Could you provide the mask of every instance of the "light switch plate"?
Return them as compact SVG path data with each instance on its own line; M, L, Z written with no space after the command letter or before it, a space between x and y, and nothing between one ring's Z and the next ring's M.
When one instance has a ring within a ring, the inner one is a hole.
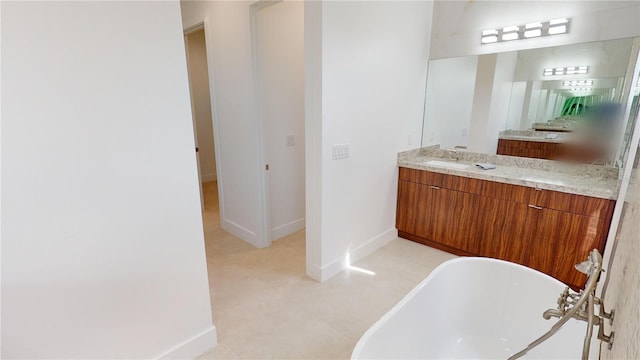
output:
M295 136L292 134L286 136L286 144L288 147L295 146Z
M350 145L348 144L334 144L332 149L333 159L334 160L349 158L350 154Z

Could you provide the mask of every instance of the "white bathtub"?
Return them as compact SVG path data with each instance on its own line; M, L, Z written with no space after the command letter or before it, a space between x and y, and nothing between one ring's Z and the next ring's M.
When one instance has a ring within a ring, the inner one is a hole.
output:
M367 331L358 342L352 354L353 359L505 359L522 349L549 329L558 319L543 320L542 314L546 309L557 307L557 298L565 288L564 284L546 274L512 263L493 259L466 257L448 261L437 267L434 271ZM525 359L581 359L586 323L571 319L555 335L526 355Z

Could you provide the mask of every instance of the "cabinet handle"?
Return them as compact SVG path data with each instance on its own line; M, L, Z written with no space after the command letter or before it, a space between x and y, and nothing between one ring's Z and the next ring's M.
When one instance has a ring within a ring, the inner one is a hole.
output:
M538 206L530 204L528 206L529 208L533 208L538 210L542 210L543 208L540 206Z
M430 188L436 190L440 190L440 187L436 186L430 185Z

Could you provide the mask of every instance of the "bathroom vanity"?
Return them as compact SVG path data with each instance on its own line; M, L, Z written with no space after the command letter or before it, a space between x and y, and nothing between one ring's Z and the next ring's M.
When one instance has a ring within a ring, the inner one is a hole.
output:
M527 130L523 131L513 130L506 130L499 134L497 150L497 155L517 156L522 157L565 161L588 164L597 163L603 163L610 155L608 152L606 141L604 144L598 139L580 138L576 134L566 133L556 133L545 131L537 131Z
M461 152L453 155L447 151L423 148L419 150L399 154L399 175L396 225L401 237L458 255L483 256L512 261L549 274L575 289L583 287L587 277L574 269L574 265L584 260L592 248L603 252L613 212L617 190L617 169L587 165L568 165L550 161ZM479 162L491 162L497 165L496 169L482 170L473 165Z
M556 159L561 158L565 148L571 145L571 141L570 134L562 133L555 133L543 131L526 131L508 130L500 133L498 138L497 155L517 156L530 158L547 159Z

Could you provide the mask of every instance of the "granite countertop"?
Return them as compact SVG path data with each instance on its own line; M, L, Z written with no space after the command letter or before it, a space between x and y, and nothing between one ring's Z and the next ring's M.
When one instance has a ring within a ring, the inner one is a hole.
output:
M539 123L534 123L532 126L533 129L538 130L545 130L559 132L571 132L575 130L575 128L573 125L565 124L559 124Z
M492 155L463 151L459 151L454 154L459 160L453 160L451 152L431 147L402 152L398 154L398 166L441 173L523 186L607 199L616 200L619 189L618 168L592 165L568 164L556 161L497 155ZM469 165L466 169L461 169L425 164L433 160L450 162ZM477 163L491 163L496 164L496 169L483 170L476 166Z
M562 133L546 131L524 130L507 130L499 133L499 139L511 140L528 141L538 142L561 143L567 143L573 141L573 134L569 133ZM555 138L545 138L550 135Z

